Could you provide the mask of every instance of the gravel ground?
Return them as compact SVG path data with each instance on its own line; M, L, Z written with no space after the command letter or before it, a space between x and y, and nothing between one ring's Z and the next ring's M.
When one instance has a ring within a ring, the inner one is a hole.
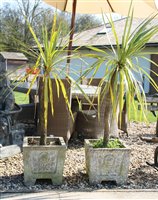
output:
M132 150L130 161L130 166L128 180L127 184L119 186L113 183L106 183L94 185L93 186L89 185L88 180L85 169L85 159L84 152L83 141L79 140L71 141L66 154L66 158L64 170L64 178L62 186L54 186L47 180L43 181L39 179L34 186L30 187L26 187L23 182L23 157L22 153L10 158L6 159L0 160L0 176L2 177L0 181L0 191L20 191L36 191L53 189L76 190L83 190L90 191L96 189L104 189L102 188L111 189L158 189L158 171L154 168L146 164L146 161L153 163L154 150L158 144L144 142L139 139L139 136L149 134L150 136L155 133L156 124L154 123L147 125L143 123L131 123L129 129L129 136L121 135L122 140L129 146Z

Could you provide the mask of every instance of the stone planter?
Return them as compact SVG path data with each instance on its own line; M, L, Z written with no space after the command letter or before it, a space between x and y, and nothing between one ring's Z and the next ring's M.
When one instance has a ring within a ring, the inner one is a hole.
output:
M122 184L126 182L128 177L128 173L130 158L130 149L126 148L111 149L109 148L93 148L92 143L93 142L98 140L94 139L85 140L85 149L86 169L89 179L90 184L102 183L100 182L104 181L116 181L117 184Z
M64 165L65 159L66 149L66 145L62 137L47 137L47 142L50 144L46 145L30 144L30 140L39 141L40 137L36 136L38 137L26 137L24 138L23 151L24 171L24 183L29 186L35 184L36 179L51 179L53 184L56 185L60 185L62 182Z

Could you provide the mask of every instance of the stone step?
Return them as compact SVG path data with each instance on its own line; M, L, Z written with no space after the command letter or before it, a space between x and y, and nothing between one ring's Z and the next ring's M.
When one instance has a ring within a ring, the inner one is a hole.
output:
M16 145L10 145L8 146L3 146L5 147L1 146L0 149L0 159L2 159L6 158L11 157L21 152L22 150L20 146Z

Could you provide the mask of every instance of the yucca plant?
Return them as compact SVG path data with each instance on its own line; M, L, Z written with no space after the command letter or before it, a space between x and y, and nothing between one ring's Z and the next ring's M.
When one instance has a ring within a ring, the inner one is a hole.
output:
M40 90L40 109L39 128L38 133L39 131L41 135L40 140L40 145L45 145L47 136L47 125L48 105L50 101L52 115L54 115L53 94L51 78L54 78L56 83L58 98L60 98L59 94L61 90L69 111L73 118L69 101L66 89L61 79L67 77L68 81L73 81L71 77L66 73L66 67L63 63L67 58L67 51L66 49L68 45L68 41L63 42L61 38L61 31L60 24L57 28L56 21L56 16L55 14L51 32L49 33L46 26L42 26L42 36L40 40L29 23L28 24L29 29L33 37L35 44L34 48L32 49L24 44L18 41L21 45L22 49L20 50L35 60L35 64L29 70L26 76L20 79L23 81L28 78L29 74L36 72L31 82L28 92L28 95L34 83L37 81L37 84L41 83ZM40 81L38 81L39 79L40 77Z
M104 137L103 141L106 147L109 140L110 122L110 117L111 111L113 114L113 118L118 118L117 114L117 110L119 107L120 114L123 109L124 102L126 103L128 116L130 115L130 107L131 105L136 113L137 111L137 106L135 100L135 96L142 107L142 116L146 119L145 113L146 105L145 97L145 93L142 87L139 83L135 75L137 72L141 75L144 74L146 79L150 82L154 88L158 91L158 85L150 76L145 70L145 68L141 66L139 62L139 58L149 61L158 67L158 64L157 64L145 56L151 54L158 54L157 52L150 52L145 50L145 46L148 41L158 32L158 24L152 23L155 15L150 16L142 21L140 25L134 30L132 30L133 14L132 4L129 9L129 13L126 19L124 30L122 38L122 41L119 41L117 31L115 27L115 23L112 21L112 17L108 18L111 29L115 39L116 46L115 48L112 44L110 48L101 49L90 46L87 47L97 53L93 54L88 54L87 57L98 58L89 69L87 69L83 75L84 77L92 71L93 73L92 80L95 75L99 69L101 65L105 64L105 73L99 85L99 86L103 87L102 93L98 96L98 100L101 104L106 94L106 103L104 120L105 124L104 131ZM158 76L155 72L151 71L151 72L156 74ZM106 82L105 87L103 84ZM103 20L105 17L103 14ZM121 116L119 120L121 122ZM135 63L132 61L135 60ZM108 38L108 32L107 35Z

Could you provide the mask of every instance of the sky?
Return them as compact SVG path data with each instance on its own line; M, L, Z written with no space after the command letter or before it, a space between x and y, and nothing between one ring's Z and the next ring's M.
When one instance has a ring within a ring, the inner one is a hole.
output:
M11 5L9 6L16 7L17 5L17 0L0 0L0 5L3 7L6 3L9 4ZM46 6L47 6L44 2L43 4ZM35 0L31 0L33 1Z

